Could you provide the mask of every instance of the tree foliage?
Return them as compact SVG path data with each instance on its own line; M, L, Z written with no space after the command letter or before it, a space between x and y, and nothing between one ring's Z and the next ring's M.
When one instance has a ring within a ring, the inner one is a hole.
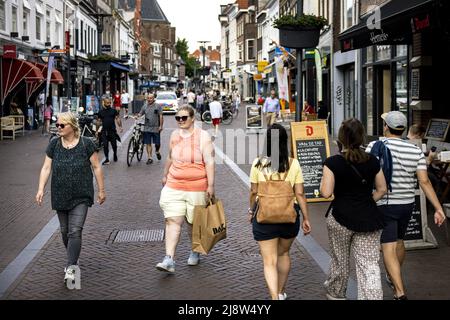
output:
M181 39L179 38L175 46L176 50L176 52L185 63L186 71L186 76L191 77L193 77L195 72L200 66L198 62L196 61L195 57L190 57L189 54L189 48L187 40L185 38Z

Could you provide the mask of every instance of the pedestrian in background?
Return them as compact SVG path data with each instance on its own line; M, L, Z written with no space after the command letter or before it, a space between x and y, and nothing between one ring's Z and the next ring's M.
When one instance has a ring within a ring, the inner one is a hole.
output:
M214 133L213 137L216 138L219 130L219 126L222 120L223 116L223 110L222 105L219 101L218 102L219 98L217 95L214 95L213 100L209 105L210 112L212 120L212 124L215 130Z
M303 233L306 235L310 233L311 229L306 199L304 192L303 177L300 165L297 159L289 158L288 143L288 136L284 127L278 124L274 124L269 129L267 135L267 155L254 159L250 174L251 189L250 194L250 207L248 211L250 217L254 216L253 209L257 200L258 186L260 182L266 181L265 176L271 176L274 174L284 174L285 181L289 181L294 191L296 200L295 209L297 212L297 218L295 223L272 224L266 224L258 223L256 217L251 219L252 223L254 239L258 242L263 260L265 278L272 300L285 300L287 296L285 289L291 265L290 250L292 244L298 234L300 227L300 219L299 214L300 208L303 217L302 226ZM272 159L273 149L278 145L279 151L279 159ZM272 137L278 134L278 141L277 145L271 145ZM278 162L278 166L273 164Z
M415 200L415 193L417 181L428 199L435 208L434 221L440 227L446 218L442 207L428 177L425 157L421 149L407 141L403 140L402 136L407 126L407 120L404 114L398 111L393 111L382 114L384 137L381 141L391 154L391 177L390 184L392 188L377 204L382 212L386 223L381 236L381 240L384 263L387 274L387 281L393 289L394 300L408 300L404 287L401 272L401 268L405 259L405 249L403 240L413 211ZM367 147L366 152L381 155L375 148L375 140Z
M118 140L117 127L121 133L123 130L121 121L119 116L119 112L115 109L111 109L111 101L108 96L104 96L102 100L102 104L103 108L98 114L98 118L99 122L96 127L96 134L98 137L98 131L101 125L102 126L101 137L104 149L104 153L105 159L101 165L110 165L109 154L109 143L110 141L113 150L114 162L118 162L117 151L117 138Z
M49 134L50 134L50 125L53 114L53 109L51 101L51 97L47 97L46 106L45 104L44 113L44 133Z
M119 90L117 90L113 97L113 106L116 111L120 114L120 110L122 105L121 99L121 95Z
M63 242L67 252L67 265L65 269L65 281L73 281L81 250L83 227L86 219L88 208L94 204L94 196L93 173L97 181L98 193L97 201L101 205L105 200L104 180L95 145L90 139L80 136L80 129L75 115L69 112L59 114L56 125L58 129L59 138L51 140L46 151L46 156L40 174L38 191L36 195L37 204L42 205L45 187L51 173L51 203L52 209L57 211Z
M265 101L263 106L263 110L262 110L266 118L267 127L269 128L275 121L275 118L279 116L280 110L280 104L279 100L276 96L276 94L275 90L271 90L271 94L270 95Z
M121 101L122 107L124 110L124 117L125 119L128 118L128 110L130 101L130 97L126 90L124 89L122 90Z
M143 132L143 142L146 147L148 157L147 164L153 163L152 154L152 144L156 145L155 146L155 152L158 160L161 160L161 156L160 152L161 142L160 134L163 129L163 116L162 107L155 103L155 98L154 94L148 94L146 103L143 106L139 114L139 117L145 115L145 120Z
M323 198L330 198L334 193L335 197L328 212L326 221L330 246L331 263L329 273L325 282L326 295L329 300L338 300L345 299L350 269L350 253L352 250L356 263L356 269L358 288L358 300L383 300L383 295L379 263L380 253L380 239L382 230L384 226L382 213L378 209L376 203L387 191L386 182L378 160L375 156L367 154L359 148L364 142L365 134L363 125L359 120L352 118L343 122L338 132L338 142L340 154L329 157L324 163L323 174L320 190Z
M192 224L195 205L205 205L210 198L214 196L214 181L215 173L214 150L210 136L206 131L194 127L195 112L192 107L185 105L180 108L175 117L179 128L172 133L170 139L169 153L165 164L162 182L163 186L159 204L164 213L165 221L165 246L166 254L162 262L155 265L158 270L171 273L175 273L175 260L176 248L179 242L182 224L187 220L190 239L192 239ZM197 265L199 261L199 254L191 251L187 263L191 266Z

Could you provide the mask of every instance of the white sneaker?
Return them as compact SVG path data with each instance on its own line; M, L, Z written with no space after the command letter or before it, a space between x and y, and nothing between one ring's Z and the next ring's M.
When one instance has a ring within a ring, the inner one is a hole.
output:
M157 264L156 267L159 271L163 271L171 273L174 273L175 271L175 263L172 258L173 257L167 256L165 256L163 260L163 262Z
M278 296L278 300L287 300L287 294L285 293L279 293Z
M65 268L65 274L64 281L68 289L72 290L73 289L81 289L81 274L79 266L75 265L72 265Z
M191 251L187 262L189 266L193 266L198 265L200 258L200 254L196 252Z

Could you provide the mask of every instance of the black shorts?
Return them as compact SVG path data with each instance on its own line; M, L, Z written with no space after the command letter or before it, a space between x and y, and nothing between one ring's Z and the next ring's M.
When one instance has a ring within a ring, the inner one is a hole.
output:
M262 224L257 222L255 217L252 222L253 236L256 241L262 241L269 240L277 238L290 239L295 237L298 235L300 227L300 216L299 218L300 207L295 203L295 209L297 213L297 218L295 223L274 224Z
M381 237L381 243L388 243L397 242L397 240L403 240L407 230L407 227L412 215L414 203L410 204L398 205L388 205L378 206L379 210L383 213L383 217L385 224Z
M129 104L122 104L122 108L128 109Z

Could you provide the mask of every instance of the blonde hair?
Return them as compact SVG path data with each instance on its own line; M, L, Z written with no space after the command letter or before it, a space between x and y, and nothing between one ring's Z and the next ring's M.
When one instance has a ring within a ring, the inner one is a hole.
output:
M177 113L181 111L185 111L188 112L188 113L191 118L194 117L195 113L195 109L193 108L189 105L183 105L178 109Z
M63 112L65 113L60 113L58 114L58 118L66 124L70 125L72 127L76 138L79 138L80 136L80 127L78 121L78 120L75 114L71 112Z

